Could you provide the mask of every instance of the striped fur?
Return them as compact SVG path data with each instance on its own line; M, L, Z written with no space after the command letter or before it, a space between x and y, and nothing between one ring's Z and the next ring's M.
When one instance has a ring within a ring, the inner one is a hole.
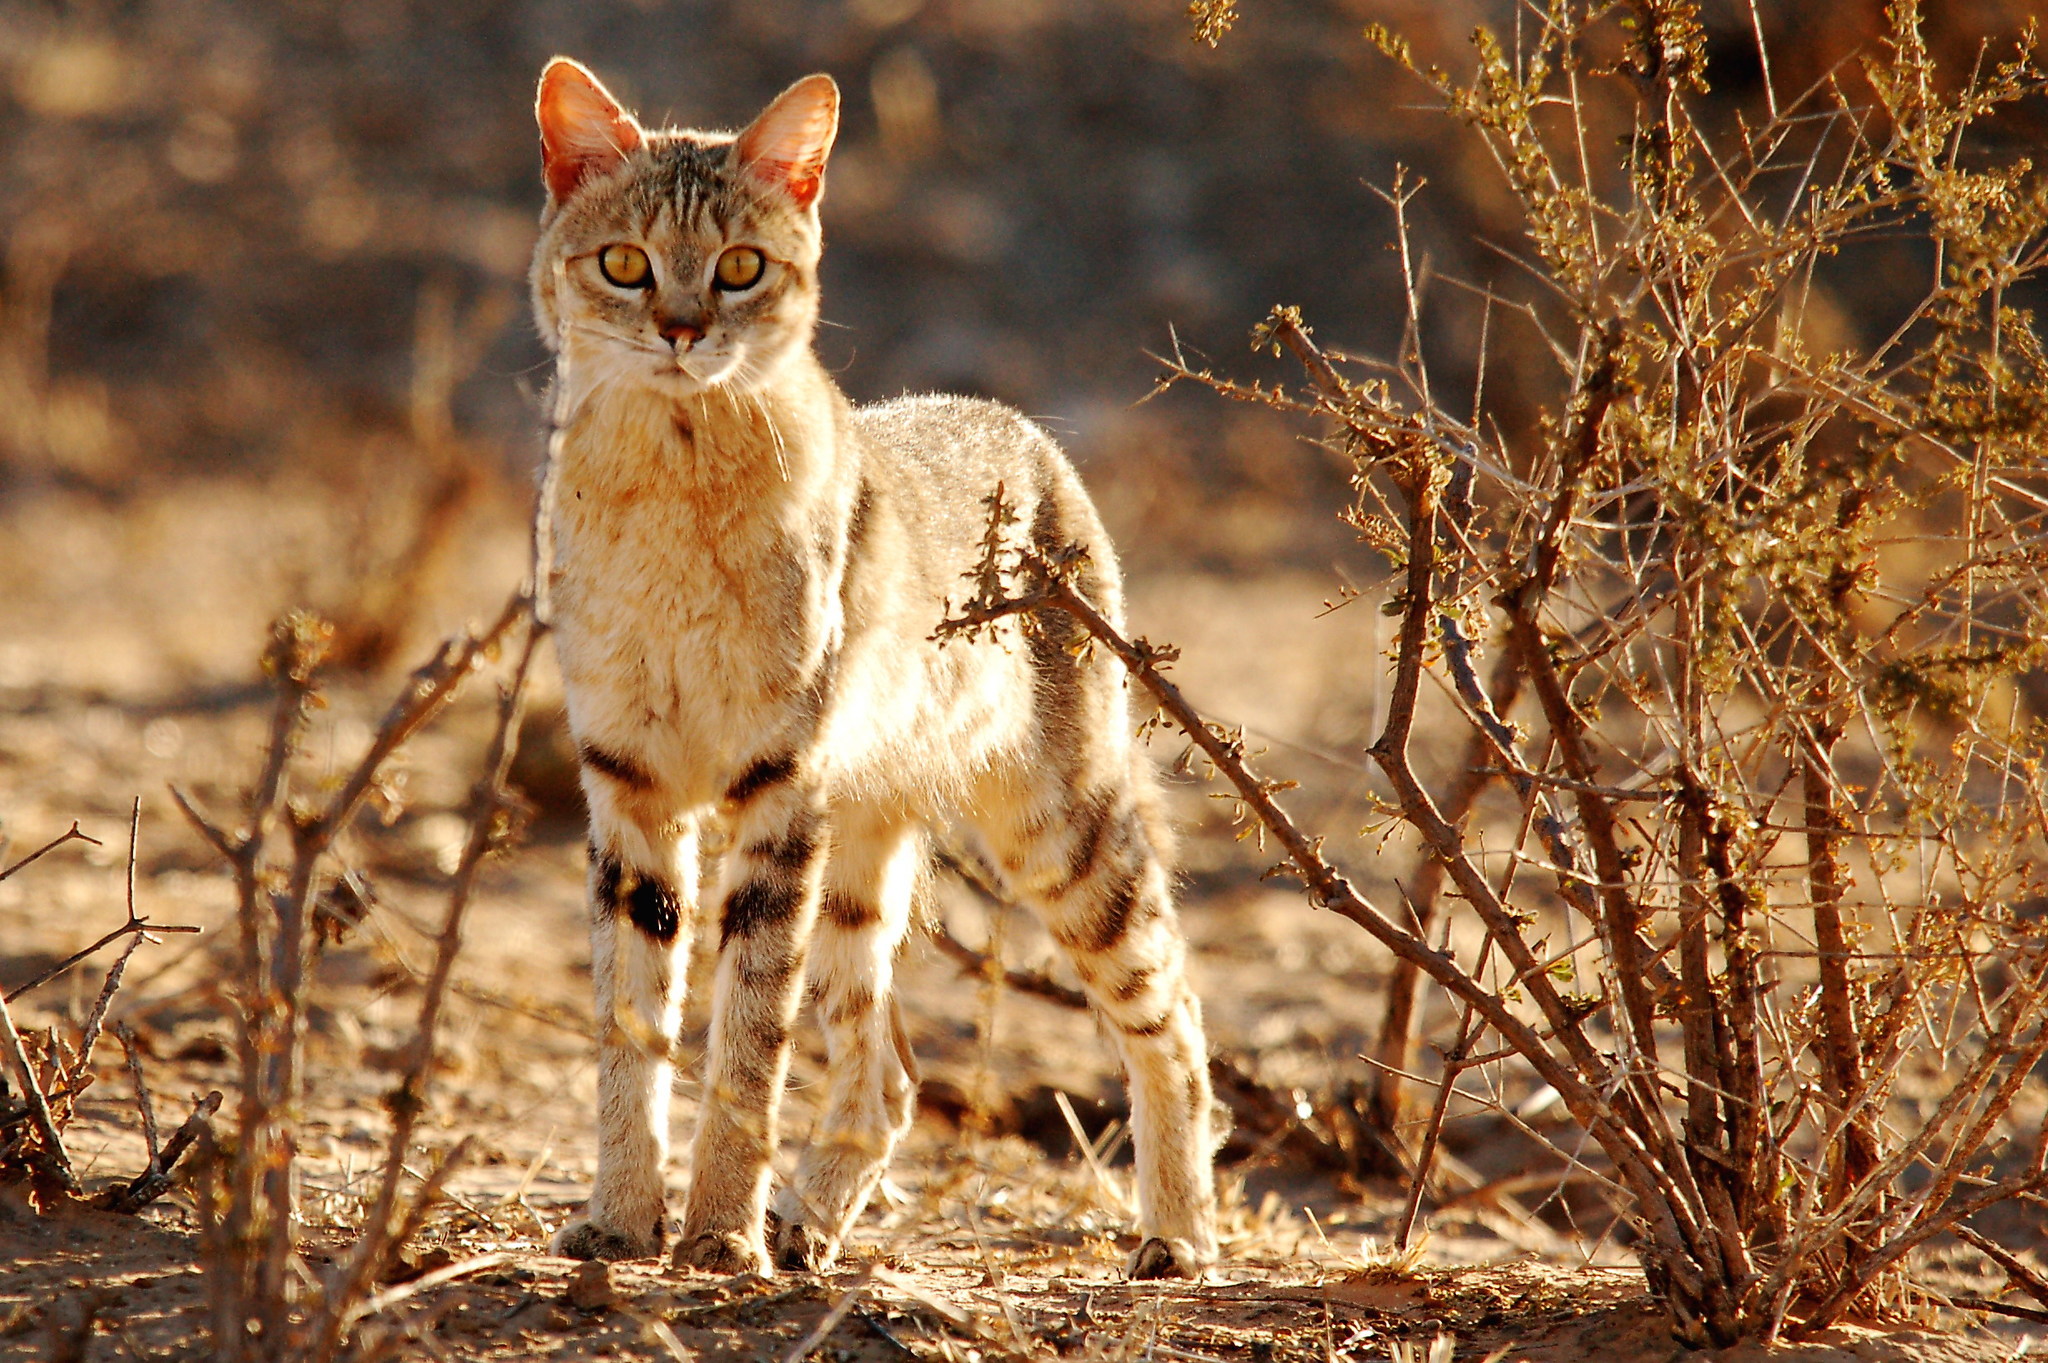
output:
M695 910L697 832L720 825L731 846L715 897L719 948L700 1123L677 1260L703 1269L769 1271L770 1166L793 1026L807 977L831 1060L823 1121L775 1204L776 1260L806 1269L829 1265L910 1120L917 1076L891 996L894 961L926 863L923 828L966 823L1069 956L1113 1037L1130 1082L1143 1240L1134 1273L1193 1273L1215 1258L1210 1097L1199 1004L1188 987L1150 768L1137 751L1122 678L1056 619L1033 638L935 644L930 636L978 555L983 499L1000 481L1039 547L1086 546L1082 586L1114 620L1122 614L1120 575L1094 509L1058 448L1023 416L990 403L934 396L853 408L818 365L809 345L817 314L818 191L836 117L837 90L822 76L798 83L739 136L640 129L582 68L557 60L543 76L540 108L550 201L532 275L537 317L557 356L556 639L591 812L591 902L600 1039L597 1178L586 1214L557 1237L559 1251L588 1259L642 1256L662 1248L669 1067ZM768 263L749 289L717 288L722 251L755 247ZM652 267L641 286L621 287L605 272L606 246L641 249Z

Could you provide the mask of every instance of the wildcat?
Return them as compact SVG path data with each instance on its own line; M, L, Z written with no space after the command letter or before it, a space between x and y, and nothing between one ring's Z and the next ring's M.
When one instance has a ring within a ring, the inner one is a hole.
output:
M671 1067L696 901L699 832L719 825L730 842L716 899L720 942L694 1169L675 1262L723 1272L829 1267L912 1117L916 1077L891 993L893 964L927 860L924 828L963 820L1071 960L1118 1049L1129 1079L1143 1240L1128 1269L1142 1278L1195 1273L1215 1258L1211 1099L1199 1003L1187 986L1150 766L1136 749L1122 677L1059 616L1028 640L935 643L928 637L979 554L986 496L1001 482L1037 547L1084 546L1080 587L1113 619L1121 619L1120 576L1096 512L1059 449L1022 415L989 402L926 396L853 407L810 349L819 308L820 196L838 118L838 87L822 74L798 81L736 135L643 128L582 65L558 57L542 73L537 103L548 199L530 282L539 325L556 356L555 636L590 815L589 887L599 1041L597 1178L584 1216L557 1233L556 1252L590 1260L654 1255L669 1236L663 1189ZM806 965L831 1062L824 1117L770 1216L768 1205L779 1101Z

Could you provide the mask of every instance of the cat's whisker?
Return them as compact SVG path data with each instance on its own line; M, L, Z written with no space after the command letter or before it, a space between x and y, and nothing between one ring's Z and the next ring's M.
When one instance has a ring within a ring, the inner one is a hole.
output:
M760 415L772 439L777 467L783 482L787 483L790 479L787 457L787 450L781 430L775 421L772 412L757 391L750 388L745 391Z
M668 347L659 346L627 333L579 319L572 319L564 324L564 330L581 332L600 337L631 348L653 354L667 356L673 353Z

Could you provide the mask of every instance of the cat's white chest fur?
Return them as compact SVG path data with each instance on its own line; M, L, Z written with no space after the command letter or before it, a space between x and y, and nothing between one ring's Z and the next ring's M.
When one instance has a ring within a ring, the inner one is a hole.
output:
M763 434L697 409L650 420L661 408L644 404L598 408L570 426L563 444L555 516L557 571L554 583L557 643L574 731L641 753L686 802L713 799L740 770L778 743L816 700L815 684L840 627L838 598L801 515L803 469Z

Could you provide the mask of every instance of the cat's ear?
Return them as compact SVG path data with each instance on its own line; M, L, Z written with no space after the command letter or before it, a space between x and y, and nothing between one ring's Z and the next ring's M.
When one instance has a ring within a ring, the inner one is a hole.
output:
M535 113L541 130L544 175L552 204L560 204L590 176L612 170L644 143L644 132L632 115L626 112L590 71L574 60L556 56L541 73Z
M736 163L756 184L789 195L800 209L810 207L821 193L824 168L837 131L840 95L831 76L816 74L801 79L776 98L735 140Z

